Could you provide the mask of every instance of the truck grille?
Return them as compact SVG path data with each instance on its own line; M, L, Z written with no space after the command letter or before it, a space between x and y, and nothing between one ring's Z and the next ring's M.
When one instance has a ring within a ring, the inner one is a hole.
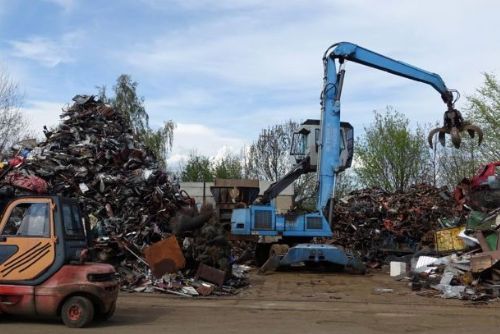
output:
M257 230L272 230L272 211L264 210L256 210L255 213L255 223L254 228Z

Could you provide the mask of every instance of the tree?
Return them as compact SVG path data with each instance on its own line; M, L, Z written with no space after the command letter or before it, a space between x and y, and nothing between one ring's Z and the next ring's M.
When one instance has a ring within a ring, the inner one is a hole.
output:
M444 185L451 189L453 189L463 178L470 178L474 175L482 161L476 140L471 140L470 138L464 137L461 144L460 149L455 149L450 142L445 148L439 148L439 158L440 172L439 177L440 185Z
M500 160L500 84L493 74L484 73L484 84L478 89L475 94L467 98L469 103L468 109L465 116L483 129L485 137L484 143L478 149L480 153L482 162Z
M166 168L166 156L168 151L172 148L175 128L176 124L171 120L164 122L163 126L156 130L151 129L149 125L149 116L145 109L144 102L144 98L138 96L137 91L138 83L132 80L129 75L123 74L117 78L116 84L113 88L115 96L111 98L106 97L106 86L97 87L98 91L98 96L103 102L111 104L114 108L122 113L129 122L132 128L134 133L141 142L151 151L158 161L161 167Z
M445 147L438 146L434 149L434 153L438 158L439 170L438 177L440 185L445 185L452 189L464 178L471 178L483 163L500 160L500 86L496 78L493 74L484 74L484 82L482 86L476 90L474 95L467 97L468 105L464 113L464 117L469 121L481 127L484 133L484 139L482 144L478 146L476 138L472 139L465 133L462 134L462 143L459 150L453 148L450 143Z
M292 166L289 153L292 140L293 132L297 130L299 125L295 122L290 120L288 122L272 126L262 130L256 142L252 143L248 151L246 166L246 175L251 178L257 178L269 181L276 181L287 173Z
M369 187L380 187L388 191L403 191L413 184L422 181L425 176L421 174L425 169L429 154L422 129L417 128L415 133L410 132L408 119L403 115L392 108L388 107L384 115L375 111L375 120L374 124L365 129L365 135L358 140L357 157L360 165L356 170L360 183Z
M166 161L167 153L171 148L173 144L173 136L176 125L172 120L164 122L164 126L156 130L149 129L143 132L139 137L143 142L148 149L152 152L160 163L161 167L166 168Z
M235 155L229 154L221 159L213 162L211 166L212 172L215 178L233 179L237 179L242 178L242 166L240 158Z
M290 151L292 143L293 133L299 129L299 123L290 120L285 123L274 125L262 130L256 142L252 143L246 155L244 172L246 177L260 179L274 182L278 180L291 170L295 162L290 155ZM300 176L294 183L294 188L295 200L305 209L310 209L314 207L315 198L317 191L316 175L312 173Z
M356 189L356 179L354 173L351 169L347 169L349 170L346 170L341 173L337 174L335 185L335 197L337 198L341 198L347 195Z
M27 126L27 121L20 112L20 108L22 104L22 96L19 91L18 85L9 77L9 75L0 69L0 153L3 153L8 148L28 135Z
M186 163L186 165L181 168L181 180L184 182L209 182L213 181L213 176L211 166L210 158L206 156L200 155L199 156L195 151L191 152L188 160Z
M116 84L113 88L116 96L110 100L113 107L123 113L130 122L135 134L143 134L149 130L149 117L144 106L144 98L137 95L137 90L138 83L132 80L130 76L122 73L117 79Z

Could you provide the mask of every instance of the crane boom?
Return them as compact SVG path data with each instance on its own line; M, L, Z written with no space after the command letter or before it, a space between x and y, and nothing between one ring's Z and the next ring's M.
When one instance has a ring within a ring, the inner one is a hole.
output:
M459 132L467 130L472 138L476 132L479 137L479 142L482 142L482 131L476 126L471 125L463 120L460 112L454 108L453 90L448 89L445 83L439 75L414 66L385 56L348 42L341 42L332 45L325 53L323 59L325 73L324 78L324 86L322 94L321 133L321 140L319 144L319 183L320 187L317 204L317 209L322 210L333 195L333 191L335 184L335 174L339 164L339 139L338 135L340 127L340 99L345 73L345 60L350 61L429 85L439 92L443 101L448 106L444 116L444 123L443 127L432 130L429 136L429 142L432 147L432 136L438 132L440 142L444 145L445 132L451 135L453 144L458 148L461 141ZM336 66L335 59L340 63L338 72ZM331 206L329 211L331 216Z
M443 80L438 74L427 71L401 61L395 60L354 44L347 42L341 42L333 45L326 51L323 59L334 58L344 59L393 74L398 76L428 84L438 91L441 95L444 103L452 102L453 97L451 92L446 86Z

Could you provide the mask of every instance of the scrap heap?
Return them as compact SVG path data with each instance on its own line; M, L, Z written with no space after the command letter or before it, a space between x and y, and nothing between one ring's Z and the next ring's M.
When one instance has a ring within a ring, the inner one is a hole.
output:
M407 191L403 192L389 193L379 189L368 189L358 190L339 200L334 207L333 229L335 230L333 243L353 250L361 256L364 261L374 266L380 265L390 254L409 254L424 249L434 249L434 231L443 227L443 218L451 218L456 216L453 200L444 189L438 189L429 185L421 184L412 187Z
M187 261L183 277L193 276L198 265L202 263L219 270L228 278L231 268L229 261L230 247L225 237L225 231L218 226L213 210L206 208L199 214L193 201L171 178L165 171L161 170L154 156L135 138L130 124L122 114L92 96L75 96L73 105L63 111L59 127L54 130L45 129L46 140L24 152L24 158L18 157L19 165L3 171L3 191L18 194L29 191L56 194L77 199L85 216L88 217L96 245L98 259L115 264L121 273L126 273L122 286L133 289L148 282L154 285L161 277L152 278L151 271L155 271L143 257L143 252L147 247L174 234L182 247ZM160 276L177 268L163 268Z
M499 241L500 229L500 207L488 212L472 211L468 213L465 225L458 228L460 231L453 241L453 245L461 250L449 254L449 252L418 256L413 257L410 261L396 262L391 262L391 276L402 279L409 279L411 288L419 294L427 296L436 296L444 298L456 298L478 302L497 300L500 295L500 245ZM449 229L436 233L449 232Z
M491 210L479 211L471 211L458 205L444 189L439 189L422 184L414 186L405 192L389 193L379 189L365 189L352 192L346 197L340 199L334 208L334 244L339 244L359 254L369 267L376 268L389 262L391 276L398 280L408 281L409 286L419 295L446 298L457 298L474 302L483 302L500 298L500 207Z

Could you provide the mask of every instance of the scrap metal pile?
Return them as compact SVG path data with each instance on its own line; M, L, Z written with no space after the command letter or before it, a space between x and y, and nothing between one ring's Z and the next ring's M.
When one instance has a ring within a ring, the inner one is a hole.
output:
M461 218L454 208L455 204L453 200L445 190L436 188L429 185L421 184L412 187L407 191L403 192L389 193L382 190L373 188L354 191L337 202L334 207L334 214L332 227L335 232L333 243L351 249L370 265L375 266L382 264L389 255L411 253L421 250L434 248L434 231L443 227L443 218Z
M391 276L398 280L408 281L410 288L420 295L445 298L456 298L476 302L496 300L500 297L500 203L497 203L497 208L483 211L474 211L460 201L456 202L445 189L438 189L428 185L415 185L406 192L388 193L379 189L366 189L355 191L337 202L334 208L334 227L335 233L333 242L358 253L370 268L380 267L384 264L390 264Z
M185 267L177 282L176 287L183 286L180 282L194 275L200 263L223 273L223 282L231 277L230 246L225 237L225 230L219 225L212 208L206 208L199 214L194 202L171 178L165 171L161 170L155 158L140 141L135 138L131 126L125 117L118 111L91 96L75 96L73 105L63 111L61 124L54 130L45 129L46 141L22 151L3 172L2 179L3 184L2 191L17 194L32 192L57 194L77 199L85 216L89 219L92 233L96 242L96 257L103 261L113 263L123 275L123 288L134 289L140 286L160 284L164 275ZM144 259L143 250L155 243L175 234L177 248L181 243L186 266L181 261L174 266L159 262L159 268L154 268ZM172 283L173 278L170 274L167 282Z
M477 302L483 302L491 300L497 300L500 296L500 245L499 241L500 229L500 207L489 212L471 211L468 215L465 225L456 228L437 231L438 235L443 232L447 233L456 230L456 234L450 240L458 250L450 254L443 254L435 253L431 255L416 256L391 262L391 276L396 278L410 281L409 286L420 295L445 298L455 298Z

